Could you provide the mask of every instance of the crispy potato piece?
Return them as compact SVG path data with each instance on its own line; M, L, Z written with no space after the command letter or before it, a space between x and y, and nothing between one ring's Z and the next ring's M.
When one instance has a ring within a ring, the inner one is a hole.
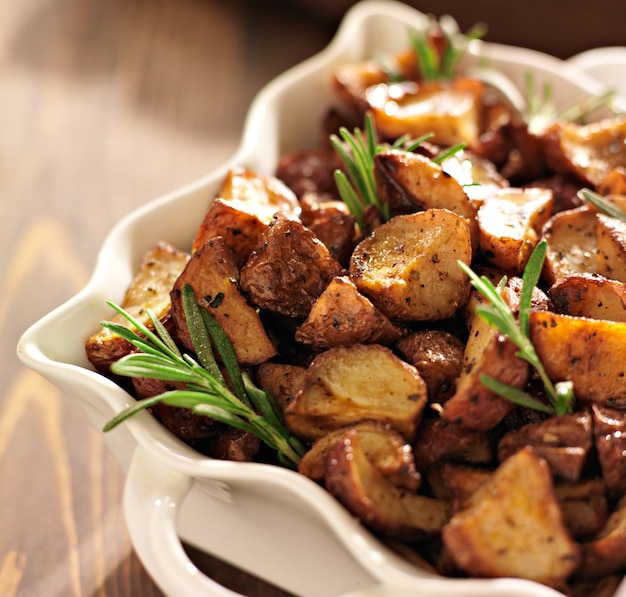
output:
M455 382L462 370L464 345L460 339L448 332L441 330L419 330L412 333L396 342L396 348L406 360L417 368L420 374L427 384L430 401L442 403L455 392Z
M444 462L439 465L430 469L428 478L430 485L436 487L435 496L450 500L452 513L456 513L463 508L469 499L481 485L492 476L493 471L488 469L450 462Z
M576 572L576 578L601 578L613 573L622 572L626 565L626 495L620 501L607 520L603 527L594 539L582 545L582 561Z
M458 425L450 424L439 418L425 419L418 430L417 437L413 449L414 457L418 470L423 471L442 461L455 461L460 463L487 464L494 462L495 452L490 438L483 432L465 428Z
M267 227L262 237L263 245L253 253L241 270L241 287L248 295L253 303L261 308L294 318L305 318L316 300L333 278L343 273L340 263L333 259L325 245L308 229L298 221L283 216L277 215Z
M316 349L321 350L336 346L363 343L391 344L406 333L405 329L389 321L367 298L360 294L353 282L345 275L333 279L314 304L307 318L296 331L295 340L310 345Z
M159 320L169 325L171 300L170 291L175 281L186 265L189 258L187 254L162 241L147 251L121 303L123 308L148 327L153 327L146 311L150 309ZM104 374L110 373L111 364L135 349L132 345L120 336L102 327L85 341L86 356L96 369ZM110 320L128 327L133 327L124 317L117 313L111 316Z
M246 431L232 427L227 427L213 437L209 440L207 450L211 456L218 459L235 461L240 462L251 462L257 457L261 446L261 440L255 435Z
M520 449L526 446L533 446L536 453L548 462L555 477L571 481L578 481L594 445L593 438L591 414L586 409L576 413L550 417L540 423L531 423L510 431L503 436L498 444L498 458L501 463Z
M529 318L530 339L550 378L554 381L572 380L577 400L584 402L591 402L621 408L626 407L626 324L622 323L568 316L547 312L531 312Z
M240 266L246 261L253 249L257 247L261 234L277 212L283 212L297 217L300 212L298 200L294 192L276 177L257 173L243 167L234 167L229 170L215 199L210 205L192 243L192 253L198 249L214 236L223 236L234 251Z
M324 147L316 148L299 149L283 154L279 157L275 172L275 176L281 180L292 189L300 201L309 193L324 195L332 195L337 196L337 190L333 172L342 166L342 161L333 148L329 145Z
M531 448L524 448L504 462L468 499L464 508L453 516L442 532L444 543L459 566L473 576L486 577L515 577L529 579L551 586L558 586L571 574L579 560L579 549L564 526L561 512L554 493L550 471L546 462L535 454Z
M367 458L377 470L395 486L402 487L414 492L418 490L422 478L416 468L411 447L400 434L388 425L377 421L362 421L350 426L331 431L316 441L298 464L298 471L308 477L317 481L322 481L325 477L328 449L345 435L347 429L353 429L358 432L360 444Z
M584 125L566 122L556 123L544 133L543 142L546 159L550 167L557 172L574 175L586 185L594 187L602 182L615 167L626 167L626 115L619 115Z
M626 282L626 222L603 214L598 214L596 228L598 248L597 259L597 272L611 279Z
M626 167L617 166L610 171L606 176L596 187L597 192L603 196L610 195L621 195L626 196Z
M567 210L554 214L546 224L543 230L542 236L547 242L547 248L542 277L547 284L552 285L558 278L574 274L597 272L597 242L596 225L597 213L595 209L588 205L584 205L578 208Z
M286 422L293 432L300 437L313 440L332 430L366 419L378 420L389 424L403 435L408 442L414 438L427 401L427 386L415 368L399 358L388 348L374 344L332 348L317 356L309 368L304 388L289 405L285 412Z
M583 480L579 482L559 482L555 484L555 494L559 502L566 526L574 538L578 540L585 540L598 533L606 522L608 515L608 506L604 485L601 478Z
M500 188L494 190L482 203L477 212L479 248L488 262L504 271L518 274L522 273L531 254L539 240L541 231L552 213L553 197L551 190L534 188Z
M596 449L602 472L602 476L608 495L613 498L618 498L626 494L626 460L624 456L626 452L626 417L623 410L617 410L594 404L591 409L592 415Z
M357 245L350 261L350 276L359 290L364 294L391 320L410 321L438 320L450 317L467 301L470 287L469 279L458 266L457 259L470 264L472 255L470 230L467 219L444 209L430 209L419 213L396 216L375 230L372 234Z
M234 254L223 237L214 237L196 251L176 281L171 291L172 305L172 314L180 342L189 350L193 350L193 346L186 323L181 292L186 284L191 285L197 300L203 308L213 315L232 343L240 363L246 365L255 365L270 359L276 354L276 348L269 339L257 312L247 301L240 291L238 284L238 271Z
M306 367L284 363L277 363L269 361L260 364L256 370L255 378L258 386L263 389L268 390L277 401L283 410L294 398L297 393L302 389L307 370Z
M615 280L611 280L596 274L574 274L559 279L548 289L548 294L557 313L580 317L621 322L626 322L626 284Z
M374 168L379 196L388 203L393 214L410 213L432 208L449 210L466 218L469 222L472 238L475 238L478 231L476 219L476 212L463 187L457 180L434 161L420 154L398 150L387 150L374 155Z
M362 446L359 432L355 430L348 430L328 448L325 483L328 490L368 527L387 536L407 540L421 539L437 534L448 520L449 514L448 504L441 500L417 494L395 486L369 461Z
M463 187L464 192L474 201L474 197L479 200L486 195L480 189L491 193L495 188L509 187L509 182L498 171L493 162L480 156L469 150L465 149L448 156L440 162L442 169L458 181Z
M451 80L442 81L400 82L370 86L366 91L368 107L372 112L377 131L385 138L396 139L408 133L412 138L418 138L429 133L433 134L432 143L445 146L453 146L463 143L470 147L478 143L481 131L482 119L482 98L485 92L484 84L476 79L457 77Z
M464 352L464 366L461 374L456 383L456 393L444 403L440 416L446 421L481 431L493 428L512 411L515 405L491 391L479 381L482 375L487 375L514 387L523 388L527 382L530 368L527 363L516 356L517 349L514 344L475 313L475 305L485 299L477 293L472 293L468 309L468 323L469 333ZM502 295L515 314L518 308L519 299L515 284L504 287Z

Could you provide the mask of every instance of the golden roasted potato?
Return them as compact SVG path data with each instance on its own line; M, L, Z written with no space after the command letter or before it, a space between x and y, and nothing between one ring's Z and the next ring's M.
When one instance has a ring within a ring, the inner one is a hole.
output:
M608 172L608 173L602 181L596 185L596 189L599 194L604 196L609 195L619 195L626 196L626 167L618 166Z
M239 274L234 254L223 237L213 237L195 252L171 289L172 313L179 341L189 350L194 350L186 321L182 298L183 287L188 284L193 288L196 299L203 308L213 315L231 341L240 363L246 365L255 365L268 360L276 354L276 348L269 339L257 312L248 302L240 291L238 283Z
M504 271L516 274L521 274L540 237L541 231L552 213L553 197L551 190L535 188L499 188L493 190L489 196L484 199L477 212L478 232L478 240L481 253L489 263Z
M626 283L608 279L597 274L573 274L557 280L548 290L548 294L557 313L574 316L621 322L626 322Z
M307 316L313 304L333 278L343 273L343 269L337 261L333 259L325 245L308 229L299 221L277 214L262 235L262 246L252 254L241 270L241 287L255 305L261 308L295 318L303 318Z
M573 382L575 395L579 401L596 403L619 408L626 407L626 323L614 322L562 315L549 312L531 312L529 318L529 335L538 356L545 368L549 377L555 382L568 380Z
M597 239L596 228L597 214L596 209L588 205L583 206L554 214L545 225L542 235L547 242L547 248L542 277L548 285L553 285L558 278L574 274L585 273L597 273Z
M192 253L214 236L223 236L234 251L240 266L246 261L252 250L257 247L261 234L278 211L298 217L300 210L298 200L294 192L276 177L260 174L243 167L234 167L228 171L214 201L210 205L197 231L192 244Z
M358 432L360 444L367 458L379 472L397 487L402 487L414 492L418 490L421 480L421 475L416 469L411 447L400 434L388 425L377 421L369 421L365 420L350 426L331 431L317 440L303 457L298 466L298 471L308 477L317 481L323 481L326 471L328 450L335 442L343 437L348 429L353 429Z
M417 368L428 387L429 401L442 403L454 393L456 380L462 371L464 346L463 342L452 334L443 330L418 330L402 338L396 342L395 347L406 360Z
M146 310L151 310L158 319L165 323L169 322L171 305L170 291L175 281L186 265L189 258L187 254L162 241L146 252L120 306L148 327L152 327ZM85 343L86 354L88 359L98 371L108 375L112 363L134 350L133 346L119 335L105 328L102 328L87 339ZM120 314L115 313L109 320L132 328L130 323Z
M455 513L463 508L468 500L480 486L492 476L493 471L483 468L451 462L443 462L429 470L428 479L436 497L451 500L451 513Z
M333 279L315 302L307 318L295 332L295 339L299 342L310 345L316 349L321 350L336 346L364 343L390 344L404 335L407 330L394 324L384 315L364 296L360 293L348 276L341 276Z
M427 386L415 368L399 358L389 349L380 345L357 345L332 348L318 355L309 367L304 387L285 410L286 423L295 434L304 439L314 440L335 429L366 419L376 420L389 424L403 435L408 442L414 438L427 401Z
M485 92L484 84L476 79L457 77L451 80L389 83L370 86L366 91L367 104L373 115L377 131L385 138L396 139L408 133L412 138L418 138L429 133L433 134L432 143L445 146L453 146L463 143L470 147L478 143L482 126L481 98Z
M529 374L529 367L527 363L516 356L517 348L511 341L475 313L474 305L485 300L479 295L473 292L468 307L468 340L465 346L463 370L456 383L456 391L443 405L441 416L445 421L481 431L493 428L515 407L513 403L499 396L482 384L480 377L485 374L507 384L521 389L526 385ZM509 305L513 313L517 312L519 299L515 285L510 285L504 288L502 295Z
M497 450L499 462L502 462L524 447L532 446L538 456L542 457L548 462L555 477L571 481L579 480L593 450L594 446L591 414L586 409L576 413L550 417L541 422L528 424L508 432L499 441Z
M545 156L550 167L557 172L574 175L585 184L594 187L602 182L614 168L626 166L626 116L624 114L583 125L567 122L557 122L544 133L543 141Z
M389 204L392 214L410 213L430 209L447 209L466 218L469 224L472 238L476 238L477 231L476 212L461 183L443 169L441 165L420 154L398 150L388 150L377 153L374 157L374 171L376 178L378 193L381 199Z
M597 261L597 272L602 275L610 279L626 282L626 222L622 220L602 214L598 214L596 227L598 248Z
M619 502L598 534L591 540L582 544L582 561L576 572L576 578L601 578L614 573L622 572L626 566L626 495Z
M439 533L449 517L449 505L444 501L411 492L393 485L368 459L361 444L360 433L353 429L347 431L328 448L325 481L326 488L368 527L386 536L408 540L422 539Z
M430 209L419 213L396 216L375 230L372 234L357 245L350 261L350 276L359 290L365 295L391 320L410 321L436 320L451 317L467 300L470 288L469 279L458 266L457 259L470 264L472 255L470 229L467 219L446 209Z
M551 586L559 586L574 570L579 560L579 549L564 526L562 514L555 494L550 471L546 462L535 454L531 448L524 448L503 463L467 500L464 507L453 515L442 531L443 542L459 566L472 576L485 577L514 577L528 579Z

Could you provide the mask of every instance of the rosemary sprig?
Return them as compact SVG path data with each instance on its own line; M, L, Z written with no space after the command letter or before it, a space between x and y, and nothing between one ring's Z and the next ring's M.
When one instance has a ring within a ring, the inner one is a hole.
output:
M579 192L582 197L597 208L601 212L607 215L621 220L626 222L626 213L616 205L608 201L603 197L597 193L587 188L583 188Z
M489 376L481 376L481 382L497 394L517 404L552 414L560 415L573 412L575 401L573 382L566 381L553 384L539 358L529 337L529 315L531 308L532 292L540 277L547 246L544 240L537 244L524 270L520 303L519 317L516 319L509 306L503 298L501 294L506 282L505 276L496 287L486 276L479 276L460 260L458 264L469 277L473 286L488 300L489 304L477 306L477 314L507 337L518 349L516 355L530 364L537 372L543 384L549 405L545 404L523 391L503 383Z
M254 434L270 447L276 450L280 463L295 469L305 450L299 440L291 435L283 423L280 410L271 394L256 387L247 373L241 371L232 345L223 330L211 315L199 306L190 284L183 288L183 304L186 320L198 361L190 355L181 352L165 328L154 314L147 311L154 328L154 332L112 301L107 303L137 329L137 333L123 325L108 321L101 322L102 326L118 334L135 346L140 352L128 354L110 366L113 373L124 376L150 378L187 384L185 389L168 391L156 396L139 400L105 424L103 431L109 431L138 412L160 402L188 408L195 414L208 416L228 425ZM228 377L228 383L219 368L213 350L213 345L220 356Z

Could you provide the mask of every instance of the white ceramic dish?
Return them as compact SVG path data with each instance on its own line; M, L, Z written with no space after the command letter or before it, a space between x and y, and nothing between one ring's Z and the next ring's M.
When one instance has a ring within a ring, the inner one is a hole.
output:
M569 58L567 62L571 63L604 84L609 88L614 88L626 101L626 47L622 46L608 46L593 49L586 51Z
M127 473L124 503L127 524L136 552L161 589L172 597L231 596L236 595L200 573L186 557L179 538L301 596L372 595L555 596L559 593L534 583L512 579L490 580L452 580L432 576L414 567L384 547L319 486L299 474L267 465L210 460L198 454L167 433L150 415L144 412L103 437ZM259 94L250 109L240 149L217 171L186 187L154 201L125 218L105 240L92 279L79 294L32 326L21 338L17 351L24 363L55 384L85 411L97 429L133 400L121 389L93 371L85 356L83 341L109 313L105 300L120 301L142 254L158 239L186 249L219 183L231 165L241 164L262 172L272 172L278 156L285 151L314 145L323 114L333 100L328 78L336 64L373 56L382 51L406 47L408 26L422 27L426 17L408 6L391 1L358 2L345 18L333 42L324 51L274 80ZM563 106L602 89L598 83L571 65L533 51L479 43L472 50L470 61L477 65L482 55L522 90L527 70L534 72L536 84L552 81L555 101Z

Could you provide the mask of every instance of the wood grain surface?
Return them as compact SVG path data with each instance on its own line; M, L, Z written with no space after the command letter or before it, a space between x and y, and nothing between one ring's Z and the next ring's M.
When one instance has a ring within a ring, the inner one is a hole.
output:
M123 478L118 465L82 412L49 383L19 364L15 351L20 334L32 323L76 293L87 282L103 238L116 221L137 206L196 179L226 160L237 147L247 105L260 87L279 72L324 47L331 30L268 2L197 0L5 0L0 10L0 153L0 329L2 341L0 412L0 597L149 597L161 595L132 551L121 510ZM275 597L284 594L194 551L197 563L222 583L244 594Z

